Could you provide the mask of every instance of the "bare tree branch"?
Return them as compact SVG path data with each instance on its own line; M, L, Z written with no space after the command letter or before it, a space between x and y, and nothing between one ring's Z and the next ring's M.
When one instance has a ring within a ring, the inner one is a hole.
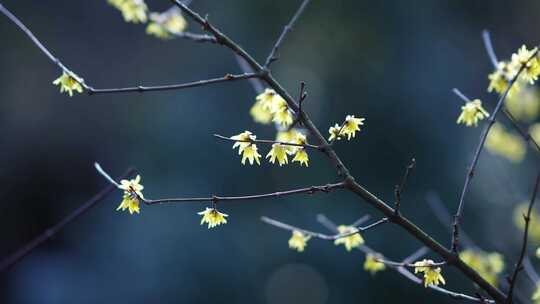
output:
M284 28L281 34L272 49L266 60L264 67L266 69L276 60L278 59L277 53L286 36L292 29L295 23L302 14L308 4L309 4L310 0L304 0L301 4L298 9L289 22Z
M507 294L507 303L513 303L513 294L514 288L516 284L517 277L519 273L523 268L522 264L525 256L526 255L528 238L529 226L531 218L531 213L533 208L536 201L537 192L540 185L540 172L539 172L535 182L534 187L529 205L528 204L527 214L524 214L523 216L525 223L523 238L521 249L518 260L516 264L512 275L509 281L510 284L508 293Z
M406 183L409 176L413 169L415 168L416 162L415 158L412 158L410 163L406 168L405 172L399 184L396 185L394 191L395 199L395 203L394 212L399 215L399 211L401 203L401 195L404 189L405 183Z
M84 203L68 215L55 225L46 230L42 233L12 254L0 261L0 272L4 271L14 265L42 244L62 230L66 225L77 219L106 198L111 193L118 189L114 184L110 184L100 192ZM128 169L125 173L120 176L119 179L125 178L133 174L136 170L132 169Z

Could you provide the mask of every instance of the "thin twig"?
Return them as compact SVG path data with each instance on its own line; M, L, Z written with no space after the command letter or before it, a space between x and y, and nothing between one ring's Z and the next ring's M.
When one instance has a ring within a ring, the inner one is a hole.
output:
M376 259L376 261L377 261L384 264L399 267L405 267L414 268L418 266L413 263L399 262L381 259ZM445 262L438 262L425 266L428 267L435 267L442 266L447 264L447 262L443 261Z
M410 163L406 168L405 172L399 184L395 185L394 193L395 197L395 206L394 211L396 215L399 214L401 202L401 195L404 189L404 187L410 174L415 167L416 163L416 162L415 158L412 158Z
M505 115L511 123L511 124L518 133L522 136L524 140L533 144L538 152L540 152L540 146L538 143L526 129L521 126L520 126L519 122L515 118L505 106L503 106L502 110ZM458 89L454 88L452 91L465 102L470 102L471 100Z
M168 32L172 35L177 38L184 39L196 42L205 43L205 42L209 43L213 43L216 44L218 40L214 37L209 35L203 34L199 34L188 32L182 32L176 33Z
M301 81L300 84L300 90L299 94L298 101L299 110L293 122L288 128L288 130L290 130L294 128L297 124L301 124L302 119L301 117L301 113L303 113L303 103L307 97L307 93L305 89L307 84L303 81Z
M212 84L246 79L257 78L261 75L257 73L246 73L242 74L226 74L225 76L221 77L185 83L179 84L166 85L152 86L140 86L120 88L95 89L91 87L86 88L89 95L97 94L114 93L119 93L136 92L141 93L151 91L163 91L190 88L208 85Z
M169 203L198 202L211 202L216 203L226 201L236 201L257 200L267 198L275 198L304 193L307 194L312 194L318 192L322 192L327 193L335 189L344 189L344 182L331 184L319 186L311 186L309 187L271 193L243 196L217 196L205 197L183 198L177 198L155 199L156 200L148 199L141 199L145 204L149 205Z
M537 49L527 60L525 64L522 65L514 77L509 81L507 89L504 92L500 97L491 116L490 117L487 124L482 133L473 158L468 170L463 188L461 194L458 207L454 217L452 238L451 245L451 249L453 252L457 252L459 243L459 225L464 206L465 199L477 165L487 137L490 130L496 120L496 116L503 106L505 100L514 84L525 68L527 63L537 55L538 51Z
M284 28L281 34L272 49L266 60L264 67L266 69L276 60L278 59L277 53L286 36L292 29L295 23L304 11L307 5L309 4L310 0L303 0L303 1L289 22Z
M525 224L522 243L521 249L518 260L513 271L513 273L509 281L510 284L508 293L507 294L507 303L512 303L513 299L512 299L514 288L516 284L517 277L519 273L523 268L522 264L527 250L528 235L531 216L532 210L536 201L537 192L540 185L540 172L539 172L535 182L530 202L528 206L527 214L524 214L523 217Z
M39 246L60 232L65 226L81 216L106 198L111 193L118 189L114 184L110 184L100 192L84 203L68 215L55 225L46 230L28 243L9 256L0 261L0 272L7 270L10 267L14 265L30 253ZM129 169L118 178L121 179L128 177L136 171L133 169Z
M275 227L290 231L296 231L300 232L305 235L308 236L324 240L332 241L349 236L356 234L359 232L364 232L368 230L376 227L380 225L388 222L388 218L384 218L364 227L352 227L355 228L350 231L345 233L339 233L331 235L310 231L275 220L265 216L260 218L262 221Z
M483 30L482 32L482 36L485 48L489 58L494 68L498 68L498 60L494 50L490 36L490 34L488 30Z
M288 146L305 147L314 149L319 150L321 150L321 147L315 145L307 144L301 144L284 142L280 141L268 140L250 140L252 139L246 140L242 140L232 139L232 138L217 134L214 134L214 137L225 140L229 141L240 142L248 142L252 143L269 144L275 144L275 143Z

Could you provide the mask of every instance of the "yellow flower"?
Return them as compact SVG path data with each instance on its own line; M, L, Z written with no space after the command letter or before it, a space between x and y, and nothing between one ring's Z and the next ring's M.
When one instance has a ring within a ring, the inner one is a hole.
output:
M78 91L76 92L81 93L83 92L83 88L81 84L73 77L69 75L65 72L63 72L61 76L55 80L53 82L54 85L59 85L60 87L60 93L67 92L70 97L73 96L73 91Z
M121 180L118 188L124 191L123 199L121 203L118 207L117 210L125 211L127 209L131 214L140 212L139 203L140 205L140 199L145 199L141 191L145 188L140 183L141 178L138 174L135 179L127 180Z
M257 146L254 144L250 144L250 145L243 149L242 152L243 153L241 162L244 166L245 164L246 159L249 161L250 165L253 165L254 161L259 165L260 165L260 161L261 155L259 154L257 150L258 150Z
M308 166L309 158L307 152L306 152L304 147L301 147L297 146L299 147L294 147L290 150L289 154L295 154L294 158L293 158L292 162L299 162L301 166L302 165ZM294 143L303 145L307 144L307 140L305 135L299 132L296 135L296 140L295 138Z
M510 80L515 76L516 71L512 68L511 64L507 62L503 61L499 62L495 71L488 75L488 78L490 81L487 91L491 92L495 91L501 95L505 92L509 85ZM519 90L519 85L516 81L513 85L508 94L508 96L511 96Z
M310 236L305 235L301 232L296 230L292 232L292 235L288 242L289 248L296 250L299 252L303 252L310 238Z
M528 122L536 119L540 112L540 97L539 92L537 88L532 86L525 86L515 94L514 94L506 99L505 103L507 110L511 113L513 117L519 120Z
M522 47L515 53L512 56L510 65L514 70L516 74L522 66L525 66L520 76L524 81L533 84L537 80L540 73L540 65L536 56L535 55L539 49L535 48L528 51L526 46L522 44Z
M356 131L360 131L360 130L359 126L365 124L362 122L366 119L364 118L357 118L356 119L354 115L347 115L345 121L345 122L340 135L346 135L348 140L355 137L355 135Z
M285 104L277 109L273 114L273 121L277 123L278 123L285 128L286 128L292 124L294 119L293 120L293 115L291 111L289 110L287 105Z
M287 152L285 146L281 144L276 143L272 145L272 148L266 156L266 158L270 158L270 163L275 163L276 159L278 160L279 166L281 166L288 163Z
M385 264L378 261L377 259L378 257L373 254L367 254L365 258L364 266L364 270L369 271L373 276L376 272L384 270L386 268Z
M222 224L226 224L227 222L226 217L228 217L228 215L220 212L216 209L214 208L208 208L208 207L203 211L196 213L203 216L200 223L202 225L205 223L209 224L208 225L208 229L213 228Z
M468 249L463 251L459 255L460 259L469 266L477 272L478 274L492 285L497 285L498 275L504 270L504 260L501 254L495 252L489 253L484 252L475 250Z
M243 151L243 150L251 144L250 140L251 141L256 140L256 135L249 131L245 131L237 135L229 137L236 141L233 146L233 150L234 149L239 146L239 156Z
M502 125L496 122L491 129L487 137L485 144L487 150L492 153L506 158L512 162L517 163L521 161L525 157L526 151L526 147L525 143L521 137L512 133L506 131Z
M261 100L257 100L253 105L250 110L250 114L254 120L255 122L263 124L268 124L272 121L273 117L272 112L268 109L264 107L263 108L263 103Z
M340 140L341 139L341 135L340 133L341 127L340 125L336 123L334 126L329 128L329 132L330 136L329 135L328 141Z
M169 10L162 13L150 13L150 22L146 29L147 34L153 35L159 38L164 39L172 39L174 34L178 34L184 31L187 26L187 22L177 7L173 7L175 8Z
M122 12L123 17L126 22L143 23L147 22L147 10L148 10L147 6L143 0L109 0L107 2Z
M538 284L531 298L534 302L536 304L540 304L540 284Z
M292 130L285 131L281 131L277 132L275 140L279 142L290 143L297 143L297 139L299 136L305 138L305 137L301 132L296 129L290 129ZM287 145L284 147L288 154L294 154L296 150L294 146Z
M286 106L286 101L272 89L267 88L264 92L260 94L256 97L256 101L260 101L263 108L264 109L273 113L277 111L284 103Z
M343 244L348 252L349 251L350 251L354 248L358 247L365 242L364 241L364 240L358 231L358 229L354 227L350 226L341 225L337 227L340 234L342 234L353 233L351 232L357 231L357 233L352 234L348 236L339 238L334 241L334 244L337 245Z
M431 260L424 259L424 260L414 263L415 273L423 273L424 277L424 287L428 287L430 285L434 285L436 286L440 284L445 284L445 280L441 274L441 268L434 266L436 264Z
M464 123L467 127L473 126L477 126L479 120L483 120L485 118L489 117L489 113L482 107L482 103L479 99L475 99L475 100L468 102L463 106L461 108L462 111L460 115L457 120L457 124Z

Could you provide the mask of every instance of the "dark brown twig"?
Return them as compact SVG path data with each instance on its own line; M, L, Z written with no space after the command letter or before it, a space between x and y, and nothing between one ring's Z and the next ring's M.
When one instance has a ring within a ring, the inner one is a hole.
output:
M310 0L304 0L301 4L298 9L289 22L284 28L281 34L272 49L266 60L264 67L267 70L271 64L278 59L277 53L286 36L292 29L294 25L297 20L302 14L308 4L309 4Z
M394 211L396 215L398 215L400 210L401 200L401 195L404 189L404 187L412 170L414 170L416 163L416 162L415 158L412 158L410 163L406 168L405 172L399 184L395 185L394 193L395 197L395 206Z
M511 277L509 280L509 290L507 294L507 303L513 303L513 293L516 283L517 277L519 273L523 268L523 260L525 256L527 250L528 234L531 215L532 210L536 201L537 192L540 185L540 172L539 172L535 182L533 191L531 199L528 206L527 213L522 216L525 222L522 244L518 260L515 266Z
M100 192L84 203L68 215L55 225L46 230L35 238L19 249L11 255L3 259L0 263L0 272L7 270L10 267L14 265L30 253L39 246L54 236L64 228L65 226L81 216L106 198L111 193L117 189L116 185L110 184ZM130 169L118 178L122 179L132 175L135 171L134 169Z

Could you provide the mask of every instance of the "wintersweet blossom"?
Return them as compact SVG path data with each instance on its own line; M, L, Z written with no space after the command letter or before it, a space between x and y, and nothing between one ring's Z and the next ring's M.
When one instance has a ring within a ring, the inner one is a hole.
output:
M341 225L337 227L339 233L342 234L352 233L356 231L358 233L351 234L347 236L336 239L334 242L335 245L339 245L343 244L348 252L349 251L350 251L354 248L358 247L365 242L364 241L364 240L358 231L358 229L352 226L349 226Z
M495 71L488 75L489 85L487 91L492 92L494 91L502 95L507 89L511 80L512 80L515 75L516 71L512 67L509 62L502 61L497 64ZM516 81L512 86L508 93L508 96L511 96L516 93L519 89L519 85Z
M333 141L337 140L341 140L341 127L340 125L336 123L332 128L332 125L329 129L329 131L330 137L329 135L328 141L332 142Z
M259 100L256 100L252 107L250 109L250 114L254 121L258 123L264 124L268 124L272 122L273 116L271 111L263 106L263 101Z
M301 166L302 165L308 166L309 158L309 157L305 149L305 147L299 147L301 146L296 147L292 147L294 148L288 153L296 155L293 157L292 162L299 162ZM307 141L306 136L300 133L297 133L294 143L298 144L303 145L307 144Z
M146 29L147 34L153 35L159 38L164 39L172 39L174 34L178 34L184 32L187 26L187 22L181 13L180 9L173 7L173 8L162 13L151 13L149 18L151 22L148 25Z
M284 145L277 143L273 143L272 148L266 156L266 158L270 158L269 162L274 163L275 163L276 159L277 159L279 166L281 166L288 163L287 152L286 148Z
M364 124L363 122L366 118L357 118L356 119L354 115L347 115L340 135L346 135L348 140L355 137L355 133L360 130L360 126Z
M264 92L260 94L256 97L256 101L260 101L263 108L266 110L270 111L272 113L276 112L283 104L286 104L286 101L278 94L272 89L266 88Z
M292 112L287 108L289 107L285 104L280 107L277 108L273 113L273 121L279 124L283 127L286 128L290 126L293 122L294 120Z
M478 121L482 120L485 118L489 117L489 113L482 107L482 103L480 99L476 99L468 102L463 106L461 108L462 112L461 113L457 120L458 124L462 123L469 127L474 126L475 128L478 124Z
M67 92L70 97L74 96L73 95L73 91L75 91L79 93L83 93L83 88L81 84L73 77L64 71L60 77L53 81L54 86L55 85L59 85L60 87L60 93Z
M414 265L415 268L414 273L423 273L424 287L428 287L430 285L434 285L436 286L440 284L445 284L445 280L442 275L440 267L436 267L434 262L432 260L424 259L425 260L415 262Z
M384 270L386 268L385 264L379 261L378 262L378 258L375 254L367 253L365 259L364 265L364 270L370 272L372 276L373 275L380 271Z
M307 245L307 243L311 237L299 231L294 231L293 230L292 235L288 242L289 248L290 248L299 252L303 252L305 248Z
M250 141L256 140L256 136L249 131L245 131L237 135L230 137L232 139L236 141L233 146L233 150L237 147L239 148L238 152L243 156L241 162L244 166L247 159L251 165L255 162L260 165L260 159L261 155L258 152L257 145Z
M116 8L121 11L123 17L126 22L139 23L143 23L147 22L147 14L148 8L143 0L108 0L108 3Z
M118 188L124 191L123 199L117 209L118 210L125 211L127 208L130 214L141 212L140 211L140 199L145 199L141 191L145 188L140 183L141 178L138 174L135 179L127 180L121 180Z
M277 132L275 141L286 143L297 143L297 140L298 136L302 136L306 137L298 130L293 128L292 129L285 131L279 131ZM290 145L286 145L285 148L288 154L294 154L295 150L295 147Z
M208 229L213 228L222 224L226 224L228 215L220 212L217 209L213 208L208 208L208 206L205 210L197 213L198 215L202 215L202 218L200 224L202 225L206 223L208 224Z
M536 55L538 51L536 47L528 51L527 46L523 45L517 52L513 54L511 58L510 66L517 74L523 65L523 70L520 76L524 81L529 83L534 84L540 74L540 64Z
M517 93L507 97L505 104L506 108L515 119L526 122L534 121L540 113L540 96L538 88L534 86L525 86L517 92Z

